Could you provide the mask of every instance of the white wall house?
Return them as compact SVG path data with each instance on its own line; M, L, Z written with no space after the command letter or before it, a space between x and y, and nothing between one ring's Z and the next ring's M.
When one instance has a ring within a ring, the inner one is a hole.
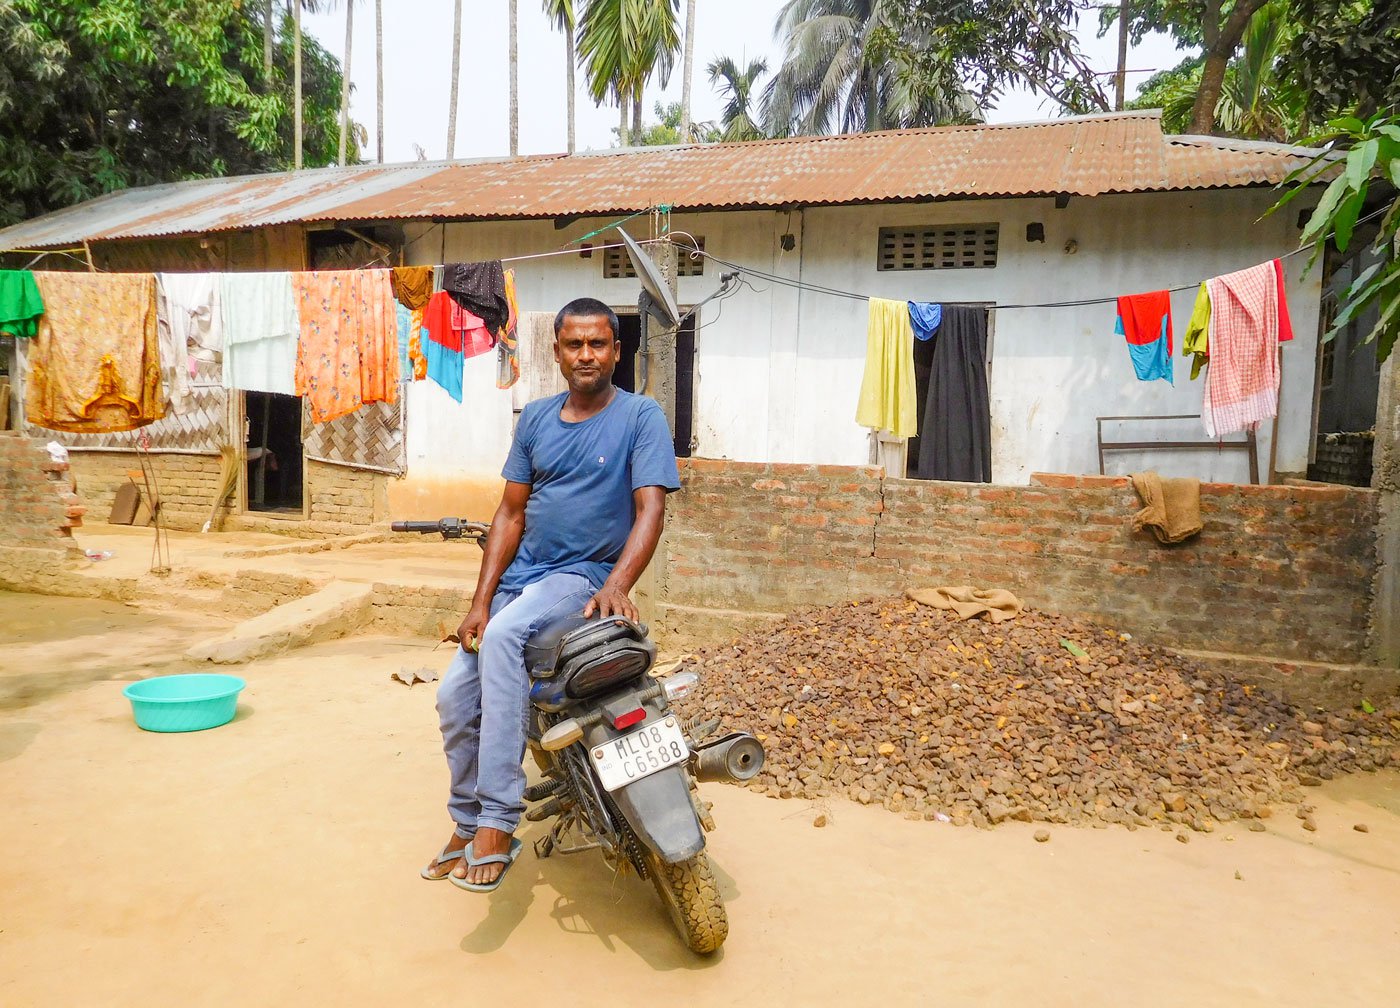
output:
M1054 198L946 201L939 203L673 214L672 229L704 238L706 251L719 258L808 285L897 299L1016 305L1094 299L1188 285L1172 297L1178 351L1199 281L1283 255L1297 247L1296 216L1277 214L1256 223L1277 197L1268 189L1231 190L1107 195L1056 207ZM866 347L866 302L755 278L734 296L699 310L694 367L694 455L748 461L860 464L870 462L870 435L854 418ZM1195 414L1201 411L1203 381L1189 381L1189 363L1177 357L1174 384L1136 379L1110 302L1073 307L1000 309L993 312L990 386L994 482L1025 483L1033 471L1098 472L1097 416ZM466 394L460 406L429 381L413 385L408 413L410 479L441 479L466 470L484 476L498 471L510 439L511 395L495 389L494 359L468 361ZM1304 255L1285 259L1289 306L1298 338L1285 346L1276 471L1306 471L1312 423L1320 270L1303 278ZM559 247L602 224L588 217L559 232L548 222L479 222L409 226L408 262L434 263L444 254L450 262L524 256ZM973 225L996 224L999 238L995 268L880 271L876 265L881 227ZM636 311L637 280L603 278L601 253L565 255L512 262L522 309L553 311L574 297L595 296L621 311ZM1219 481L1249 481L1245 452L1157 451L1112 454L1108 470L1125 472L1147 467ZM1201 440L1205 433L1195 420L1110 427L1104 436L1124 440ZM716 289L723 266L710 260L701 275L679 279L681 306L696 304ZM1261 478L1266 477L1274 431L1265 425L1258 431ZM1026 241L1027 225L1042 225L1044 241ZM782 249L783 234L794 234L794 248Z
M754 271L733 295L700 308L696 322L690 399L693 455L749 461L862 464L872 461L872 438L854 419L866 345L867 297L987 304L991 310L990 395L993 481L1025 484L1033 471L1098 472L1097 416L1199 414L1203 389L1178 351L1199 281L1289 254L1298 247L1298 208L1268 216L1281 182L1315 152L1281 145L1163 134L1155 111L1048 121L450 163L355 167L182 183L119 193L0 232L0 250L63 248L88 241L106 269L306 269L321 231L371 239L362 266L512 259L521 310L553 312L576 296L594 296L625 312L635 312L638 281L605 275L601 245L616 241L615 230L588 237L591 255L578 251L585 236L623 217L633 237L650 238L657 207L667 207L669 229L702 239L706 253ZM407 475L388 486L395 514L481 510L494 497L513 426L513 395L495 387L495 360L489 355L467 361L464 400L459 405L429 381L410 386L406 413ZM1305 472L1314 432L1320 270L1303 277L1304 255L1285 259L1288 298L1296 339L1284 347L1280 417L1258 431L1259 474ZM1175 384L1137 381L1122 337L1114 335L1115 296L1171 288L1177 350ZM973 224L994 244L995 265L953 268L880 269L880 229L957 229ZM1203 451L1158 450L1110 455L1111 473L1147 468L1225 482L1249 479L1245 452L1222 446ZM1199 420L1108 426L1110 440L1205 440ZM701 272L679 278L679 303L694 306L716 290L726 266L707 259ZM1065 307L1023 307L1067 301L1093 302Z

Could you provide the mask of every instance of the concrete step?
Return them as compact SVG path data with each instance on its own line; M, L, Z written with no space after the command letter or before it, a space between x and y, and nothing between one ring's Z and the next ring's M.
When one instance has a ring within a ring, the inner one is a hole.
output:
M278 654L311 644L342 637L360 630L370 618L373 590L371 585L336 582L304 597L287 602L242 623L225 633L195 645L185 655L194 661L208 661L220 664L239 664Z

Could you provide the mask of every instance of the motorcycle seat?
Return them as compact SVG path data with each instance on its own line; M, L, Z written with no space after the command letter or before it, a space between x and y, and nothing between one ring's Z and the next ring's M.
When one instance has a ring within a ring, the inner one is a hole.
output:
M593 648L621 640L640 641L647 637L647 627L619 617L585 619L580 613L558 616L539 628L525 646L525 664L531 679L550 679L571 659Z

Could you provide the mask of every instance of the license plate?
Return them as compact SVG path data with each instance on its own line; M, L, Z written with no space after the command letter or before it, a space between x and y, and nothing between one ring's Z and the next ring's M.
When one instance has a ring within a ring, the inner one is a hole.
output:
M689 754L684 734L673 716L643 724L638 729L620 737L590 748L590 757L604 789L611 792L659 771L684 762Z

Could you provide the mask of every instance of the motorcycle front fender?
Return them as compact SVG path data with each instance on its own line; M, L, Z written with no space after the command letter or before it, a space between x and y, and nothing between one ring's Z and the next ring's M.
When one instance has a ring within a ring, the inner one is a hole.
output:
M689 770L683 763L658 772L611 792L611 798L640 841L666 863L680 863L699 853L705 846L704 836L690 796ZM599 723L585 732L585 741L589 746L597 745L623 734Z

